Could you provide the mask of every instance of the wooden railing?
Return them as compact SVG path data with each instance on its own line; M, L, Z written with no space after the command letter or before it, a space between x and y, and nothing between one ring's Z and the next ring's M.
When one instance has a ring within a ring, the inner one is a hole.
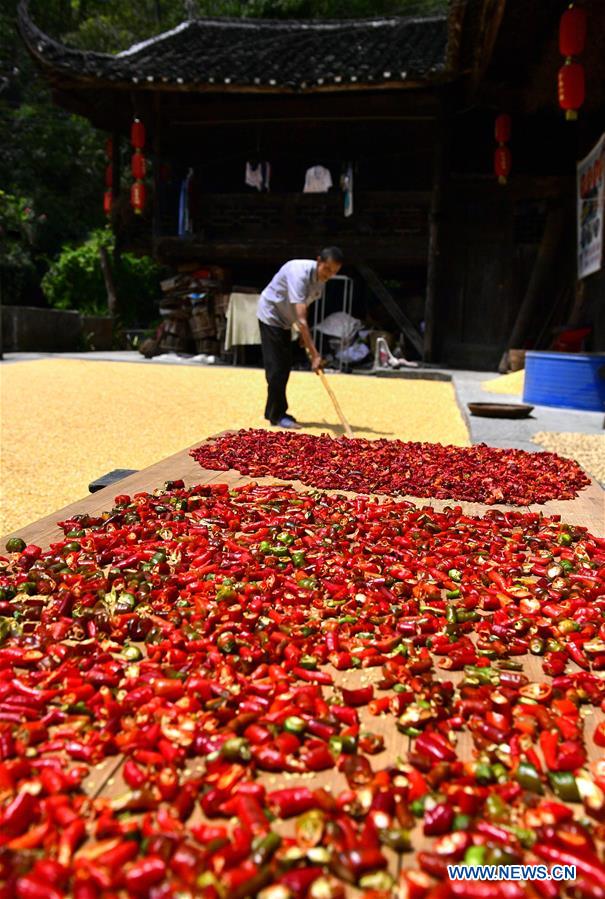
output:
M163 216L161 234L156 242L160 255L189 255L187 248L199 255L200 251L225 258L230 255L251 258L267 257L268 247L275 246L279 257L284 246L301 249L326 242L341 245L350 252L372 259L420 261L425 258L428 241L428 214L430 195L425 192L376 192L360 191L354 194L354 214L345 219L343 194L339 191L325 194L203 194L197 200L193 217L193 232L177 238L175 222Z

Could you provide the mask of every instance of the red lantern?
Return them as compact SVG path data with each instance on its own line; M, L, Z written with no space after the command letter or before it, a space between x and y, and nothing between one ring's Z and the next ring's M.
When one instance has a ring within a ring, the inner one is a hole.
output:
M558 78L558 91L559 103L562 109L566 111L566 119L572 120L577 118L577 111L583 104L585 97L585 87L584 68L580 63L574 62L568 62L560 68Z
M104 192L103 203L103 207L105 215L108 216L110 215L112 208L113 199L112 195L112 191L109 189Z
M495 121L495 138L498 143L503 144L510 141L511 133L511 117L507 114L499 114Z
M146 173L146 161L144 156L139 150L133 154L131 161L131 169L133 177L138 180L144 180Z
M496 148L494 155L494 169L495 173L498 178L499 183L505 184L510 173L512 164L512 158L510 150L507 146L500 146Z
M143 124L139 119L135 119L132 124L131 129L131 143L134 148L141 149L145 146L145 129Z
M580 7L570 6L563 14L560 21L559 38L559 46L561 54L566 57L576 56L582 53L585 45L587 28L586 23L586 11Z
M105 173L105 184L107 188L111 188L113 184L113 168L112 163L109 163L106 168Z
M140 181L135 181L132 185L130 195L131 204L136 214L141 214L145 206L146 196L145 185Z

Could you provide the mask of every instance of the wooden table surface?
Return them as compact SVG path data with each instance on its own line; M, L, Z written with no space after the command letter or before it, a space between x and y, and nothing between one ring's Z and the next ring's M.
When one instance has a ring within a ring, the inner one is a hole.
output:
M298 481L287 481L276 478L252 478L240 475L236 470L221 472L204 469L189 455L189 450L200 445L199 440L194 445L119 481L112 485L73 503L54 513L29 524L0 539L0 546L4 545L9 536L20 536L28 543L35 543L45 550L51 542L63 539L63 533L56 523L73 515L81 513L97 514L112 507L114 495L120 493L133 494L139 491L150 491L164 485L167 480L182 478L186 486L211 483L227 483L232 486L243 485L254 481L260 484L290 484L299 490L312 489ZM562 520L570 524L584 526L596 536L605 537L605 492L596 481L592 480L590 486L581 491L578 497L569 501L550 501L541 505L536 504L526 507L515 507L499 504L488 506L484 504L406 496L396 497L419 506L431 506L439 511L446 506L460 505L467 514L481 515L492 509L521 509L551 515L560 515Z
M182 478L188 487L195 484L226 483L233 487L251 482L292 484L298 490L310 489L303 484L274 478L253 479L241 476L237 471L219 472L203 469L191 457L186 449L33 523L13 533L46 549L50 543L63 539L63 533L56 523L78 513L99 513L112 507L113 497L119 493L131 494L163 487L166 480ZM594 535L605 536L605 491L594 481L573 501L553 501L540 506L530 506L529 510L559 516L568 523L586 526ZM372 717L364 707L359 710L362 729L382 733L385 738L385 751L371 758L372 766L377 771L409 749L409 738L397 731L393 716ZM90 795L116 798L128 790L121 774L122 758L112 757L97 765L85 784ZM345 778L334 769L316 774L260 775L270 790L302 784L313 787L327 786L336 791L346 786ZM480 515L494 508L509 509L513 507L503 505L489 506L452 500L435 500L413 497L400 497L420 506L431 506L439 510L448 505L460 505L467 513ZM327 665L336 685L354 687L380 678L380 668L339 672ZM548 680L543 673L541 659L532 656L518 658L530 680L541 681ZM389 856L389 870L396 877L400 866L414 866L414 853L398 856L392 851ZM459 735L457 749L459 757L464 760L472 759L472 743L470 734L464 732ZM414 850L428 847L432 840L423 836L421 828L417 827L412 836ZM586 737L590 737L595 724L605 716L596 709L586 724ZM601 755L591 739L586 739L589 756L594 759ZM464 673L446 671L443 676L448 680L459 681ZM284 822L281 832L290 832L291 822ZM347 895L358 896L358 890L351 888ZM191 759L190 767L195 770L198 763ZM10 534L1 539L3 545ZM575 806L579 813L582 806Z

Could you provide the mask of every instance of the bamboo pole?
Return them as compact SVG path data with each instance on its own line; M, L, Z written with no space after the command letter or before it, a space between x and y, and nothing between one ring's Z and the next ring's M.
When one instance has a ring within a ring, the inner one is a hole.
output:
M335 395L330 386L323 370L320 367L317 372L323 385L329 396L332 402L345 431L345 435L349 438L353 438L353 432L341 408Z

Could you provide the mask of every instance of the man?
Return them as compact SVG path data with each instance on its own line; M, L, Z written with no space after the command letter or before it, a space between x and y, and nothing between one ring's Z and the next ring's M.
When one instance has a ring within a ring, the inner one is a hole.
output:
M315 260L294 259L284 264L261 294L257 314L259 320L264 364L268 389L265 417L274 425L298 430L300 426L287 411L286 387L292 366L291 327L297 323L301 339L310 356L312 371L316 372L321 367L322 359L314 344L307 320L307 307L321 295L323 284L340 271L343 259L342 251L337 247L326 247Z

